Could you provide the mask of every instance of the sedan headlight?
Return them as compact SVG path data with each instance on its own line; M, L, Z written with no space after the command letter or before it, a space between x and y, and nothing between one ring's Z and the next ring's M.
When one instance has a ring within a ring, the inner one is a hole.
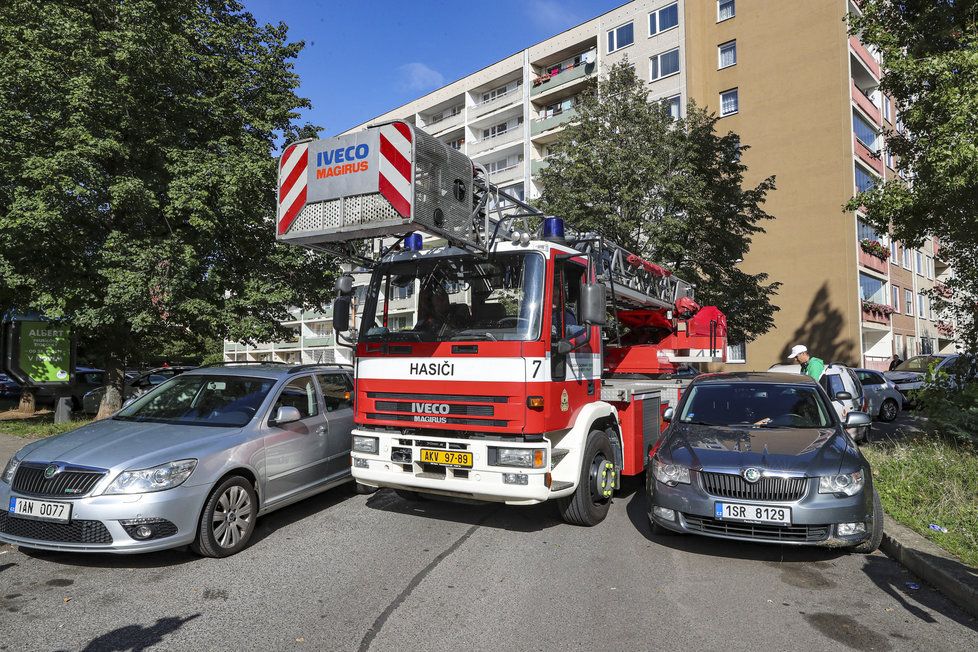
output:
M546 449L514 448L490 447L488 464L495 466L506 466L530 468L543 468L546 463Z
M7 484L12 484L13 479L20 462L16 457L11 457L4 468L2 475L0 475L0 481L1 481Z
M147 469L125 471L119 475L105 491L105 495L122 494L136 494L160 491L177 487L187 480L195 469L197 463L197 459L188 459L171 462Z
M690 484L690 468L681 465L664 463L657 458L653 458L653 473L655 478L660 482L669 486L674 486L680 483Z
M379 439L376 437L358 435L354 435L352 443L352 451L371 454L378 454L379 450Z
M820 477L819 482L819 493L826 494L843 494L847 496L852 496L860 492L864 485L864 479L862 471L857 471L850 474L842 474Z

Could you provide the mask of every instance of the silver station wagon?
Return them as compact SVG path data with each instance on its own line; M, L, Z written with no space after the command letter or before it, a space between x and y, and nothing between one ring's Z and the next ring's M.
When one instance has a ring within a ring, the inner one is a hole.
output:
M258 516L351 480L350 453L353 414L351 370L340 366L263 364L230 365L201 368L179 375L138 398L110 418L27 445L9 460L0 477L0 541L31 548L93 552L135 553L189 545L201 555L224 558L247 546Z

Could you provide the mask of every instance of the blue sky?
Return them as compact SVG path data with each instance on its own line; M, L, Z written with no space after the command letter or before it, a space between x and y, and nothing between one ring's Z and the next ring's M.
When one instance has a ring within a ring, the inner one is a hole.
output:
M362 0L242 0L247 8L260 22L285 22L290 28L290 40L304 40L307 44L294 66L302 80L300 94L310 99L314 108L303 115L304 120L324 127L324 135L333 135L461 77L624 3L620 0L497 0L493 2Z

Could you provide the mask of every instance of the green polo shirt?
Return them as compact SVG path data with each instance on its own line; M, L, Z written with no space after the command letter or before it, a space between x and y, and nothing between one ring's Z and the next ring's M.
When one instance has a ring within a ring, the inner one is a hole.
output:
M810 357L807 363L801 365L801 372L808 375L818 382L825 369L825 364L822 359L815 357Z

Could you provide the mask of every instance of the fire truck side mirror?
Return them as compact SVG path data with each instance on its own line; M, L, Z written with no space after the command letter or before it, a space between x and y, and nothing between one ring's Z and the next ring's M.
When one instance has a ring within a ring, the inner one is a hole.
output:
M334 331L339 332L345 332L350 330L350 312L352 295L341 295L334 300L332 312L332 322Z
M345 274L338 277L335 282L335 288L340 295L347 295L351 293L353 288L353 282L354 280L352 276Z
M607 308L606 293L604 285L593 283L589 283L581 286L580 293L580 309L581 317L580 321L585 324L602 326L606 325L607 318L606 315Z

